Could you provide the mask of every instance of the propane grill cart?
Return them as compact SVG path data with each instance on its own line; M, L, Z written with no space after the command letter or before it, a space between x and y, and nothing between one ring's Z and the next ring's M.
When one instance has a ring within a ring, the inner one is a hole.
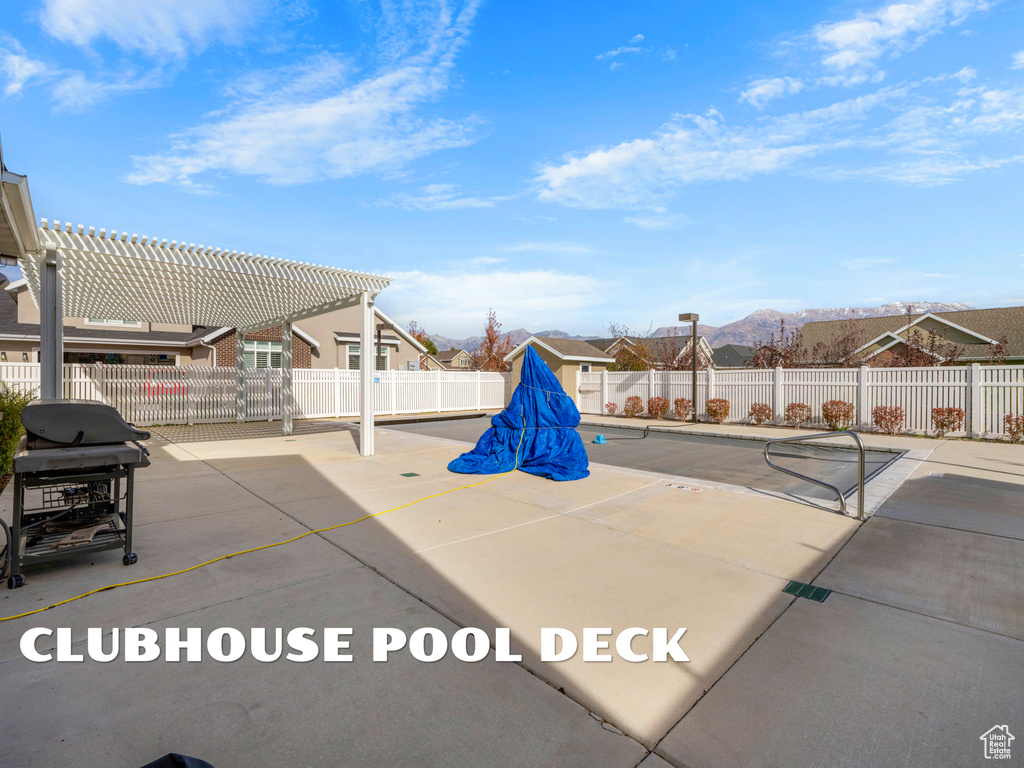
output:
M24 585L23 567L110 549L122 549L125 566L138 561L132 548L134 468L149 466L148 451L136 441L149 439L150 434L125 422L116 409L98 402L81 400L41 400L27 404L21 415L26 431L13 462L13 517L8 541L9 567L8 588L13 589Z

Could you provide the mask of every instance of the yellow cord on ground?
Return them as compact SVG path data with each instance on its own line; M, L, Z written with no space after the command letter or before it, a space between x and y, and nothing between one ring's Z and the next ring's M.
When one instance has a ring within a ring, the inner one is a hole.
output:
M518 459L526 429L524 425L516 451L513 469L490 477L482 481L450 489L415 500L387 510L367 515L352 521L309 531L289 539L220 556L210 560L181 570L121 583L107 585L35 610L0 618L0 622L8 621L32 615L105 591L126 586L154 581L186 573L217 562L237 556L268 549L294 542L312 534L316 534L355 524L362 521L412 506L418 503L457 491L480 486L493 480L515 472L518 467Z

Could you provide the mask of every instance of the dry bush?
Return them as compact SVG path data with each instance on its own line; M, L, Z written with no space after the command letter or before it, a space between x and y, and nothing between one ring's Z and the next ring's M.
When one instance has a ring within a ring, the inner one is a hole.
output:
M1019 415L1007 414L1004 419L1004 423L1008 440L1012 443L1020 443L1024 438L1024 415Z
M615 416L618 410L618 405L613 402L609 402L605 404L605 409L608 415Z
M684 398L678 398L674 400L674 412L677 418L684 421L690 417L692 413L692 403L690 399Z
M724 399L709 399L706 404L706 410L710 418L718 424L722 424L729 417L730 404L728 400Z
M669 405L668 399L663 397L653 397L648 399L647 408L648 417L654 419L662 419L668 411Z
M785 410L785 421L788 426L798 427L810 420L812 417L812 410L809 405L802 403L790 403Z
M643 402L640 396L631 396L626 398L623 411L625 416L630 417L635 417L643 413Z
M877 406L872 410L872 415L875 426L883 433L889 435L896 435L902 432L905 419L905 414L903 409L898 406Z
M773 415L772 408L768 405L764 403L754 403L750 409L749 416L756 425L761 425L766 423L771 420Z
M832 400L825 403L822 407L822 411L823 419L831 431L842 431L847 429L853 424L855 411L853 403L837 400Z
M952 407L932 408L932 424L938 437L944 437L946 433L958 431L963 427L965 419L965 413L963 409Z

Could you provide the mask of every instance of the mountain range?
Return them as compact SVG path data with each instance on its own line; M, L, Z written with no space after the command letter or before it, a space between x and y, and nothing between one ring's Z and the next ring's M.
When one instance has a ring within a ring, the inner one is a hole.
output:
M777 333L781 321L785 321L787 329L798 329L808 322L888 316L905 314L909 305L901 301L874 307L857 307L806 309L791 313L780 312L772 309L760 309L740 320L718 327L698 324L698 334L707 338L710 345L715 348L729 344L752 345L757 341L765 341L773 331ZM595 336L572 335L562 330L548 330L532 332L521 328L508 332L515 346L532 335L579 340L589 340L601 337ZM430 334L439 350L454 348L474 352L483 341L482 335L463 339L456 339ZM949 312L973 309L970 305L959 303L916 302L912 305L914 313L927 312ZM651 332L654 337L689 335L690 326L662 326Z

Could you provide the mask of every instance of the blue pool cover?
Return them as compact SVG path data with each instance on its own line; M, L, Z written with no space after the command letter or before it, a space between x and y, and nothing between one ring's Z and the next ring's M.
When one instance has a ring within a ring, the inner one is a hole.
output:
M582 479L589 476L588 459L582 440L574 428L580 424L580 414L574 402L564 391L555 376L532 347L527 347L522 369L521 382L516 389L507 408L492 418L491 427L480 438L475 448L450 462L448 466L449 471L467 474L495 474L515 469L559 481Z

